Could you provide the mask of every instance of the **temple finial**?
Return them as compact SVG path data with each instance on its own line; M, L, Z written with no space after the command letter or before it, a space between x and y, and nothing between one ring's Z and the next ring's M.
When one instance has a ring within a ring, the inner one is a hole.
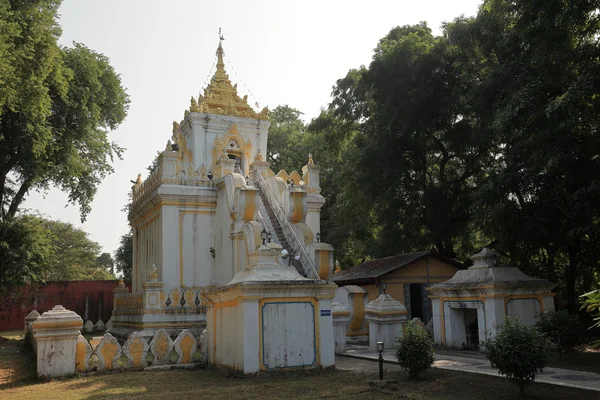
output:
M222 45L222 41L225 40L223 34L222 36L221 28L219 28L219 45L216 53L218 58L217 63L217 71L224 72L224 63L223 59L224 51Z

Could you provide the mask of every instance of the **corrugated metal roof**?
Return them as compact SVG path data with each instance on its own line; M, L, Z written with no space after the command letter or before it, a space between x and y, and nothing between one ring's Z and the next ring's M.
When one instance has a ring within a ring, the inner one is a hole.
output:
M436 251L424 251L415 253L401 254L364 262L351 268L334 275L332 281L337 282L352 281L379 277L388 273L398 268L408 264L425 256L429 255L438 257ZM455 264L461 264L456 261L452 260Z

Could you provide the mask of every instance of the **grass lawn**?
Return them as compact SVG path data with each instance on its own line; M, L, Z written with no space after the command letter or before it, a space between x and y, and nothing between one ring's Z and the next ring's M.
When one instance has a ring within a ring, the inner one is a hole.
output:
M337 370L330 370L310 372L292 372L246 377L226 371L213 369L177 370L158 372L132 372L98 374L42 383L35 380L35 370L32 355L22 351L22 341L16 336L0 337L0 399L20 400L25 399L115 399L148 398L153 399L174 398L178 400L191 399L225 399L229 400L246 399L388 399L473 400L518 399L518 392L501 378L435 369L429 370L421 381L412 381L407 378L407 374L401 371L388 371L386 378L399 380L399 390L384 393L368 387L367 380L375 379L375 375ZM528 391L534 399L550 400L576 398L580 400L599 399L598 392L587 391L540 384L534 384Z

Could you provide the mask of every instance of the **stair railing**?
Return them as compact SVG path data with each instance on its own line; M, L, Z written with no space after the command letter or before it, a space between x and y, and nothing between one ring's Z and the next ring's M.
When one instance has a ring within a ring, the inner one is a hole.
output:
M267 200L266 206L270 207L274 213L282 229L285 238L295 254L300 254L300 261L305 275L310 279L321 280L315 268L314 263L287 218L283 210L270 189L266 181L259 170L252 171L254 180L255 181ZM294 257L291 253L289 257Z

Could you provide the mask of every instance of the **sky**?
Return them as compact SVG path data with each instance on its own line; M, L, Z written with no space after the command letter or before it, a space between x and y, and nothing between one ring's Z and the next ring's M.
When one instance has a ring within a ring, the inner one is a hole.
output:
M147 175L146 168L171 137L172 121L181 121L192 96L197 97L209 80L214 70L220 27L224 38L226 69L233 83L237 83L240 95L248 94L249 103L272 109L279 105L288 105L302 111L307 122L329 103L332 88L337 80L344 77L349 69L369 64L376 44L394 27L426 21L436 34L441 33L441 24L462 15L473 16L482 0L387 0L354 1L322 0L285 1L281 0L236 1L166 0L65 0L59 10L62 29L61 45L70 46L76 41L107 56L127 89L131 102L127 118L118 129L109 133L109 138L126 149L122 160L116 160L113 165L115 172L104 180L99 187L86 222L81 224L78 206L67 206L67 195L55 189L45 193L31 192L23 208L40 212L50 218L72 223L88 232L91 239L99 243L105 252L113 253L118 247L120 237L129 230L126 214L121 211L127 202L127 195L137 174Z

